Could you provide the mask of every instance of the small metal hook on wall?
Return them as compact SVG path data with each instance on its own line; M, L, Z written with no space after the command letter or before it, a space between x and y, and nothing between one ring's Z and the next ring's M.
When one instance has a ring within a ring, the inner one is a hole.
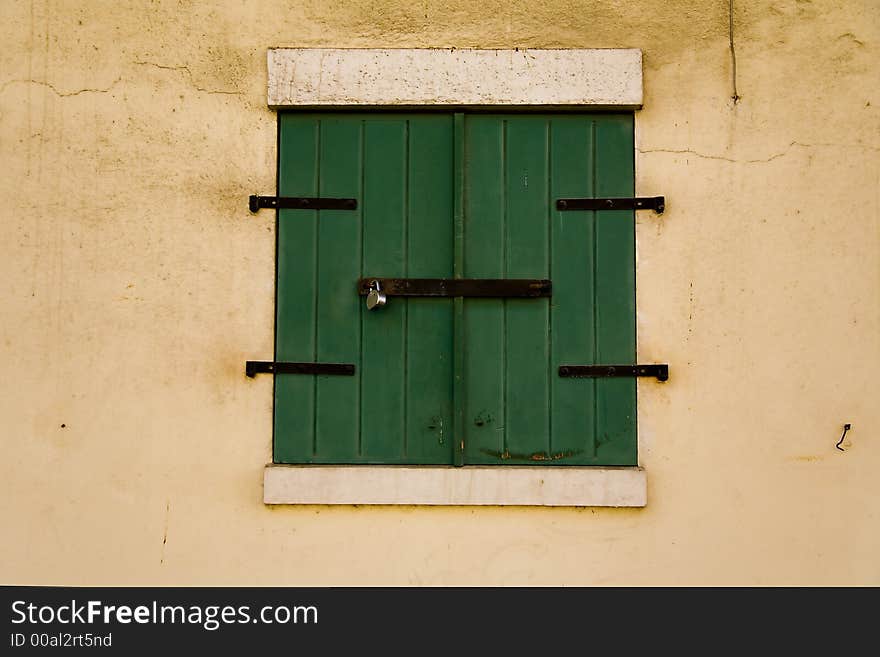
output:
M836 448L841 451L846 451L839 445L841 445L847 433L851 428L852 425L849 422L844 425L843 433L840 439L836 445Z

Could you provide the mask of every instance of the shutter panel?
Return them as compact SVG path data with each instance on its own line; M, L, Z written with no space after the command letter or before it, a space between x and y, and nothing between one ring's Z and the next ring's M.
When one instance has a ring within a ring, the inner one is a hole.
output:
M452 299L391 298L387 305L373 312L366 311L362 297L355 297L361 315L363 342L361 448L359 462L451 464L452 444ZM441 116L401 116L364 120L363 263L361 276L394 277L452 277L452 118ZM354 295L353 278L348 293Z
M452 463L452 299L412 300L395 298L380 311L368 313L354 286L361 276L452 277L452 116L444 115L284 114L281 119L279 195L358 198L358 211L283 211L279 212L276 360L339 362L355 364L355 377L276 375L275 416L275 461L289 463Z
M635 383L633 379L559 379L556 368L563 363L635 363L634 222L633 212L556 212L555 198L601 195L633 196L632 116L628 115L478 115L466 117L465 139L465 277L548 277L554 282L551 299L465 299L464 304L464 417L465 463L497 464L624 465L636 464Z
M536 453L546 454L550 445L549 400L548 317L550 299L464 299L465 463L529 462ZM549 214L547 118L538 116L509 116L476 115L465 118L465 278L549 278Z

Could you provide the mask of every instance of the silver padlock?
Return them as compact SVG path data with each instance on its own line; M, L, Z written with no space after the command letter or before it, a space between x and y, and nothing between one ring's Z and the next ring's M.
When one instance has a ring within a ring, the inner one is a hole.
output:
M385 294L381 292L379 282L374 280L370 285L370 290L367 296L366 303L368 310L372 310L378 307L384 306L387 302L387 298Z

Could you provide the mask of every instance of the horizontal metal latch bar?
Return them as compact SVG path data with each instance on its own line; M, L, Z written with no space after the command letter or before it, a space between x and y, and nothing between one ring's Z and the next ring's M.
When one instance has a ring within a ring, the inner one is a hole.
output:
M489 298L522 297L530 298L551 296L552 285L550 280L519 279L427 279L405 278L385 278L369 277L358 280L358 294L363 297L369 294L371 285L377 282L382 293L388 296L427 297L480 297Z
M558 372L560 377L567 378L590 378L613 377L655 377L660 381L668 381L668 364L649 364L645 365L560 365Z
M291 197L282 197L250 195L249 200L249 208L251 212L256 212L261 208L278 209L328 210L357 210L357 200L352 198Z
M257 374L261 373L282 374L307 374L330 375L341 375L352 376L355 372L354 364L321 363L281 362L263 361L246 361L246 376L253 378Z
M613 210L632 210L653 209L657 214L662 214L665 209L665 199L662 195L654 197L620 198L572 198L558 199L556 203L557 211L590 211Z

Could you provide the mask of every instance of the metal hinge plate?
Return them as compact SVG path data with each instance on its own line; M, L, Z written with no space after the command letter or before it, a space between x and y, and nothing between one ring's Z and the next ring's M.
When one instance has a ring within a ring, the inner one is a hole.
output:
M282 197L250 195L249 200L249 210L254 213L263 208L274 209L330 210L357 210L357 200L352 198L293 197Z
M558 372L559 376L565 378L592 378L615 377L655 377L660 381L667 381L669 376L668 364L648 364L646 365L563 365L559 367Z
M358 281L358 295L367 297L373 284L377 282L383 294L389 296L420 297L479 297L490 298L523 297L530 298L551 296L552 285L550 280L519 279L431 279L366 277Z
M652 209L658 214L662 214L665 209L665 199L662 195L654 197L620 198L565 198L556 200L556 208L560 211L591 211L614 210L635 210Z
M282 374L302 374L335 375L353 376L355 372L355 365L351 364L327 363L278 362L269 361L246 361L246 376L253 378L257 374L261 373Z

